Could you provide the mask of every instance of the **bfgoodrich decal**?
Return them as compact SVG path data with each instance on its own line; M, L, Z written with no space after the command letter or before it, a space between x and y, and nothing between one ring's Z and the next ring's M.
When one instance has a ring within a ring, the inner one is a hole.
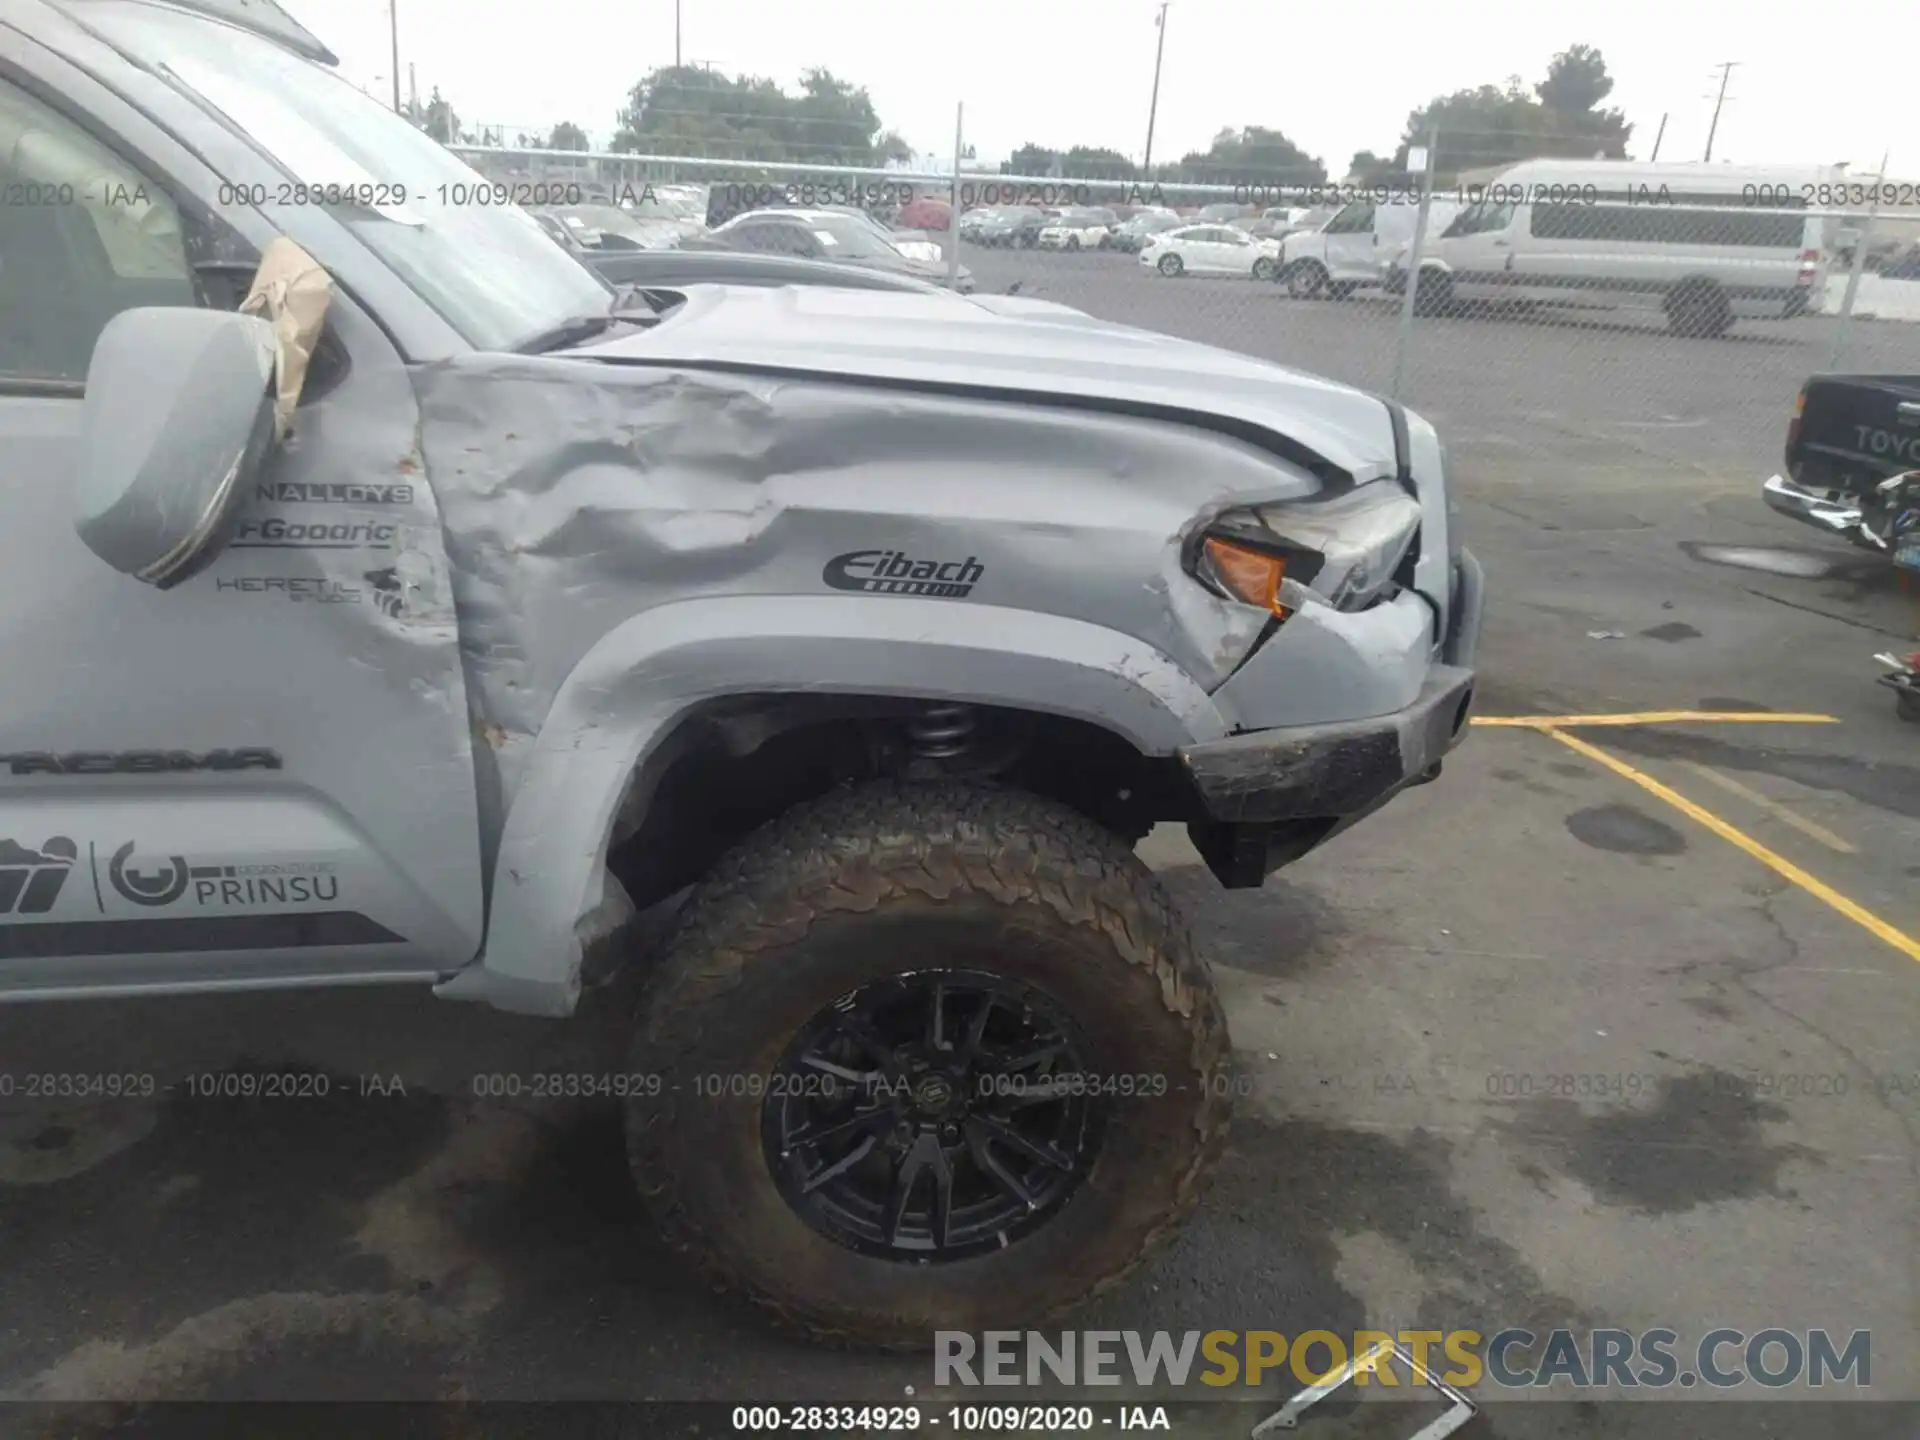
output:
M956 559L915 558L897 550L873 549L846 553L829 560L822 573L824 582L839 590L878 594L959 598L968 596L985 572L976 558Z
M311 522L270 517L242 521L230 549L342 550L392 550L395 546L398 525L389 521L366 522L317 520Z

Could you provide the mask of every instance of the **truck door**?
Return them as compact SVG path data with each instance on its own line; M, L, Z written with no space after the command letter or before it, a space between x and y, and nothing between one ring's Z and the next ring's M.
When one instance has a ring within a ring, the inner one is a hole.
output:
M1372 200L1355 200L1338 213L1323 230L1326 247L1326 263L1329 275L1336 281L1363 281L1377 278L1380 261L1386 257L1378 254L1375 227L1377 208Z
M269 463L227 546L205 572L164 593L109 569L76 538L71 493L93 340L111 317L127 307L236 303L214 276L237 258L237 294L269 233L259 212L217 203L218 180L197 157L74 67L0 27L0 189L25 203L0 206L0 674L0 999L434 977L469 961L481 943L482 895L470 728L436 507L414 460L415 405L404 368L381 329L337 291L291 439Z

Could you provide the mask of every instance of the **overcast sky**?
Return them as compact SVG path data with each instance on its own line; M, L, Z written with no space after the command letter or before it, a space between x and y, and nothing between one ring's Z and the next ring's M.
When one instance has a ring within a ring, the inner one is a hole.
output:
M1848 162L1869 174L1889 148L1895 175L1920 177L1920 111L1914 100L1914 0L1855 0L1824 24L1819 10L1707 0L1588 0L1567 4L1482 0L1323 0L1303 5L1254 0L1172 0L1153 152L1163 160L1206 146L1221 127L1255 124L1278 128L1340 177L1355 149L1390 150L1410 109L1437 94L1517 76L1537 82L1554 52L1581 41L1601 49L1617 85L1609 99L1635 124L1630 153L1645 160L1666 111L1661 160L1702 158L1719 62L1737 59L1713 157L1744 164ZM950 155L956 103L964 103L966 134L982 158L997 161L1021 143L1107 145L1138 159L1145 141L1156 37L1152 0L679 0L685 60L793 84L801 70L818 64L868 89L881 118L923 152ZM423 97L437 84L465 123L532 131L571 119L604 145L630 86L674 55L675 0L398 0L402 82L412 64ZM391 90L386 0L286 0L289 9L340 54L347 77L382 96Z

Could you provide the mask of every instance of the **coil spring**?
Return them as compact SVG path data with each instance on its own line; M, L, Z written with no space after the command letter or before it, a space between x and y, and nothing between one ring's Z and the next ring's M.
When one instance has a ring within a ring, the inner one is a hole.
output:
M907 731L917 756L926 759L949 759L965 754L970 747L976 728L976 719L968 707L960 705L938 705L929 707L908 722Z

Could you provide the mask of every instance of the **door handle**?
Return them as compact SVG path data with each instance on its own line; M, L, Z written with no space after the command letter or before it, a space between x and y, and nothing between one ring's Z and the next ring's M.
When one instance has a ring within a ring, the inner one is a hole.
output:
M1493 247L1498 248L1509 248L1510 242L1503 239L1495 239L1490 242Z

